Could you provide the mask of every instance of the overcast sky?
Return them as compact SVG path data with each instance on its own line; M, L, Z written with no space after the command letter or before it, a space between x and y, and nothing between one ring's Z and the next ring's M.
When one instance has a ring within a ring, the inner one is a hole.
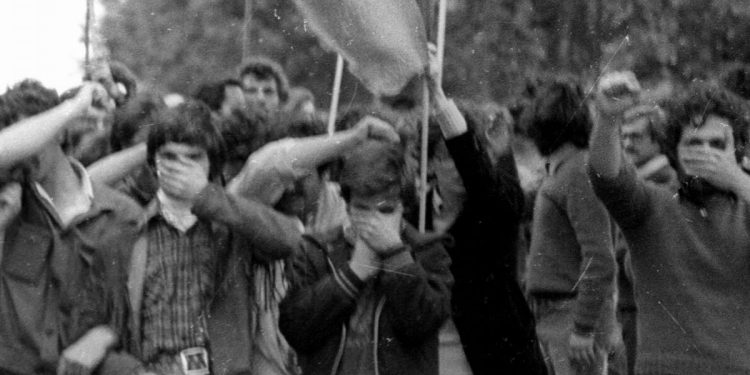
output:
M35 78L47 86L54 88L61 92L78 84L82 76L82 63L85 53L82 39L85 16L86 0L0 0L0 59L0 93L8 86L25 78ZM101 15L101 8L97 6L95 14Z

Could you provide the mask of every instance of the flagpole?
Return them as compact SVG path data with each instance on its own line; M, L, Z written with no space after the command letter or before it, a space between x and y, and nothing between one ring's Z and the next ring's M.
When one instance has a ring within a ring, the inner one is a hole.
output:
M420 163L419 216L419 231L423 233L426 231L427 190L428 192L427 179L427 154L429 126L430 102L429 88L426 79L423 81L422 122L421 147ZM437 80L437 84L442 84L442 72L445 42L446 15L447 11L446 0L439 0L438 21L438 26L436 39L437 45L437 58L440 68L440 72Z
M429 124L430 105L429 88L426 79L423 80L422 121L421 147L420 164L419 215L419 231L423 234L426 230L426 218L427 196L428 189L427 182L427 155Z
M253 4L252 1L254 0L245 0L244 5L243 21L242 36L242 62L245 63L249 58L251 54L250 48L251 26Z
M85 33L84 37L85 53L85 66L89 66L91 59L91 29L93 25L94 14L93 5L94 7L93 0L86 0L86 6Z
M442 85L442 81L444 61L445 37L446 22L447 4L447 0L439 0L438 21L438 26L436 42L437 52L437 60L440 68L439 75L437 80L437 84Z
M333 86L331 103L330 108L328 119L328 123L327 130L329 135L332 135L335 131L335 123L337 115L340 94L340 90L343 73L344 64L344 60L341 54L337 54L336 68Z

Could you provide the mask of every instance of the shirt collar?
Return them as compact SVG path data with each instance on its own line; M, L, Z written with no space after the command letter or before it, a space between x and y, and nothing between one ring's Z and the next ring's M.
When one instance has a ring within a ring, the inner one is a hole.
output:
M70 226L78 222L81 216L92 216L102 209L106 208L106 203L100 202L96 202L93 187L90 176L86 170L78 161L73 158L69 157L68 160L79 181L81 190L85 193L88 199L87 208L80 207L80 213L73 218L67 225L63 225L57 209L52 198L47 191L43 188L41 184L35 181L31 185L35 194L45 208L51 215L60 227Z
M94 198L94 191L90 176L85 168L81 163L72 158L68 158L69 161L74 172L77 176L81 185L81 189L92 202ZM38 182L34 182L34 186L41 199L43 200L54 207L53 200L46 190Z
M198 220L196 216L191 212L190 208L184 207L180 207L180 203L171 199L159 189L155 198L146 206L141 224L144 225L154 218L159 216L171 226L183 233L185 233L196 224Z

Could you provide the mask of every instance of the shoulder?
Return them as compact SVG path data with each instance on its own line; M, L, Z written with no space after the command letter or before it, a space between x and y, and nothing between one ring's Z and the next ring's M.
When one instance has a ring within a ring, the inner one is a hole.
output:
M403 232L403 239L405 243L411 246L412 250L416 252L432 248L442 248L453 246L453 237L447 234L440 234L431 232L421 233L414 227L410 224L406 223Z

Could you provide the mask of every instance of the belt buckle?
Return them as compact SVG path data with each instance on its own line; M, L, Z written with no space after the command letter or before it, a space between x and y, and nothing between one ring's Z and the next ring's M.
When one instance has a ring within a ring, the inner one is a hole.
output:
M209 360L208 351L203 347L192 347L180 351L179 356L183 374L188 375L210 375Z

